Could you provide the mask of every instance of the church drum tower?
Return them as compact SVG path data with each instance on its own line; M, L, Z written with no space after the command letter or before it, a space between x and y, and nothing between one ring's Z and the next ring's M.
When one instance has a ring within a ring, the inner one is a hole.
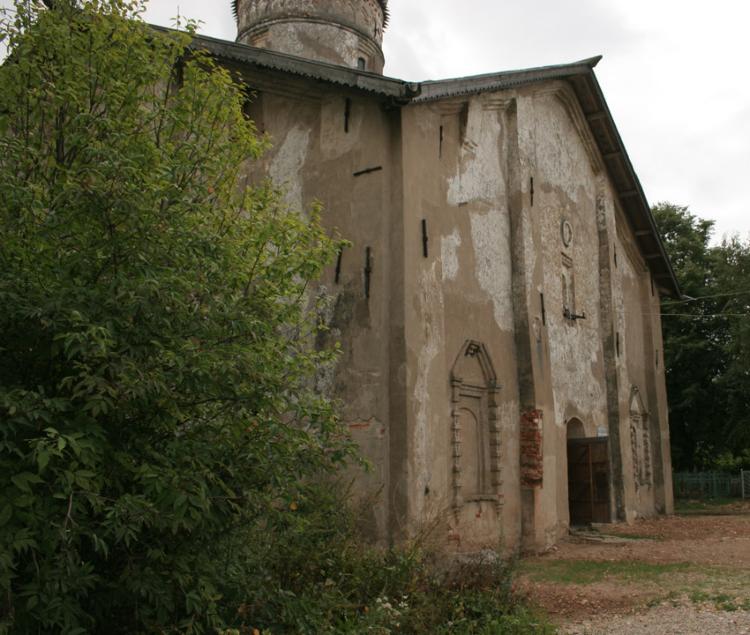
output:
M383 31L387 22L387 0L234 0L234 9L238 24L238 42L310 59L359 69L382 74L384 63L382 48Z

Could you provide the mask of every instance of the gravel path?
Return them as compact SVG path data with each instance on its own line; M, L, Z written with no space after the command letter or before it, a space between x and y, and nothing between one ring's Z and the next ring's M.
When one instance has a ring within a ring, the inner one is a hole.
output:
M523 575L519 579L519 591L549 615L565 635L750 635L750 500L719 515L672 516L639 521L631 525L605 525L592 536L574 535L542 556L525 559L522 564Z
M566 635L638 635L642 634L667 635L750 635L750 612L744 611L727 612L688 604L682 606L660 605L638 615L620 616L612 616L597 620L586 620L579 623L566 625L560 632Z

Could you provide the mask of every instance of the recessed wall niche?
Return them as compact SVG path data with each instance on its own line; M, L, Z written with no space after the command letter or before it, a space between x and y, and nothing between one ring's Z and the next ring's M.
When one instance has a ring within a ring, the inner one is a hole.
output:
M633 462L634 480L637 487L650 486L652 482L651 455L651 443L649 425L649 417L638 388L634 386L631 391L630 419L631 447Z
M452 464L453 504L456 511L469 501L494 501L500 507L502 478L501 469L501 434L497 411L499 390L495 370L485 345L478 341L467 340L461 349L451 371L452 405L452 436L453 458Z

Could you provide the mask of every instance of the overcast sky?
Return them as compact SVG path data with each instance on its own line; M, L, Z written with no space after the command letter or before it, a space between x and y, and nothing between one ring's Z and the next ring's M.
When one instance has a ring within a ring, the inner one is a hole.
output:
M750 238L750 86L748 66L750 59L750 3L731 0L492 0L390 0L391 22L385 36L386 75L412 80L435 79L575 61L600 54L605 58L595 70L650 203L664 200L689 206L696 215L717 220L717 236L735 232ZM146 20L168 26L177 13L202 21L201 33L234 40L235 26L228 0L150 0Z

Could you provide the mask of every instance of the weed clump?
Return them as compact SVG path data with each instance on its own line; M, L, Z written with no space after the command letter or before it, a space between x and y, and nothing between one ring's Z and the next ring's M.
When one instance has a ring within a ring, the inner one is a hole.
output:
M228 573L235 593L227 599L227 607L235 609L234 627L237 633L257 635L304 634L428 634L545 635L555 631L545 620L523 605L514 590L514 563L487 551L472 557L450 559L418 541L387 550L364 544L355 527L355 514L329 489L320 488L316 498L301 502L293 524L284 516L284 526L267 526L248 535L243 560L236 560Z

